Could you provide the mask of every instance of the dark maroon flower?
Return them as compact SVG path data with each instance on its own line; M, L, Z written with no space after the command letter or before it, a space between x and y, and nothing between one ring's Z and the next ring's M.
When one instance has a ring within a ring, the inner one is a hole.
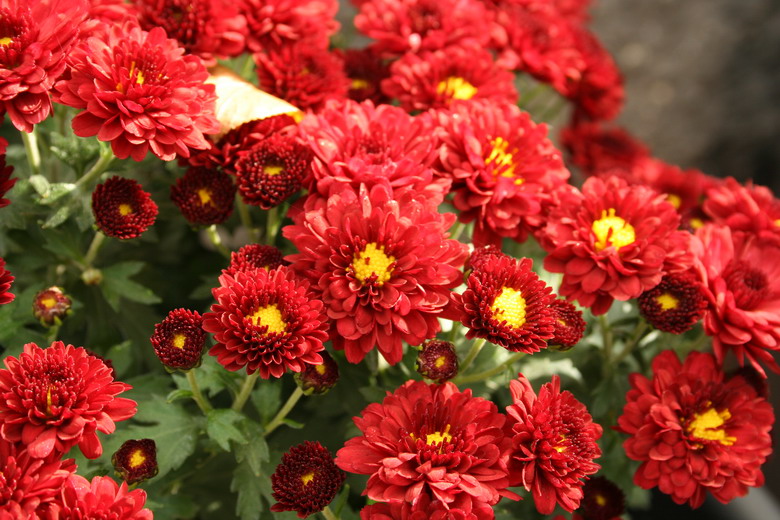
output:
M192 225L206 226L223 223L232 213L236 189L230 176L221 171L203 168L191 168L171 186L170 198Z
M51 326L61 322L64 317L70 312L72 301L63 292L58 286L53 286L37 293L34 298L32 308L33 314L44 326Z
M621 489L614 483L604 477L599 476L590 479L586 481L583 487L583 498L581 504L580 512L585 520L614 520L624 513L625 509L625 496Z
M15 297L15 295L9 292L12 284L14 280L14 276L9 271L5 269L5 260L0 257L0 305L9 303L13 301Z
M108 236L121 239L129 239L138 237L153 224L158 212L158 208L148 192L144 191L141 185L135 180L114 176L96 187L92 194L92 209L98 229Z
M338 365L328 352L323 350L320 354L323 360L322 364L316 365L307 364L302 371L293 375L298 386L303 390L306 395L327 393L339 380L339 372Z
M165 367L169 370L179 370L186 371L200 365L202 353L206 339L206 333L202 327L203 318L198 312L180 308L170 312L162 322L155 325L155 330L150 339L157 356Z
M694 324L701 320L706 311L708 305L702 284L698 280L692 273L667 274L656 287L643 293L638 299L640 314L652 325L657 329L675 334L681 334L692 328Z
M122 478L128 485L139 483L154 477L158 472L158 467L156 453L156 442L152 439L143 439L139 440L129 440L124 442L117 452L112 455L112 464L118 477Z
M228 274L234 277L237 272L242 271L246 272L256 269L261 269L270 270L275 269L285 264L283 259L281 250L274 246L258 244L249 244L242 247L236 252L231 253L230 265L224 270L224 274Z
M417 357L416 364L416 369L419 374L428 379L440 384L445 382L455 377L458 373L459 364L457 355L453 344L447 341L437 340L430 340L423 343Z
M574 346L582 339L586 325L582 315L582 311L578 310L572 303L559 299L555 299L550 305L553 312L554 322L554 327L553 338L547 342L551 345L556 345L560 351L570 350Z
M8 198L4 198L5 194L14 186L17 180L16 178L11 179L10 177L14 170L13 166L7 165L5 161L6 157L6 149L9 143L4 138L0 137L0 208L7 206L10 202Z

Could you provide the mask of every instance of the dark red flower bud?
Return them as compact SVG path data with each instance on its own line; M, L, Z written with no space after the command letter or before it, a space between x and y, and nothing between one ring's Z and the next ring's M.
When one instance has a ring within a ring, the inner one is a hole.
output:
M451 379L457 375L459 366L457 355L453 344L449 342L440 340L431 340L424 342L418 355L416 363L416 370L424 377L432 380L440 384Z
M33 315L45 326L52 326L62 321L62 319L70 313L71 305L71 300L63 292L59 287L53 286L37 293L34 298L32 307Z
M186 371L198 366L201 361L201 357L206 338L206 333L202 328L203 317L197 312L184 309L177 309L170 312L162 322L156 325L154 333L150 339L157 356L166 368L171 371L178 370Z
M317 394L323 394L329 391L339 381L339 371L337 363L325 350L319 353L323 360L322 364L317 365L307 364L301 372L295 373L294 378L299 387L303 390L306 395Z
M158 471L158 465L156 457L156 445L154 440L150 439L143 439L139 440L129 440L122 444L118 451L114 453L111 460L118 477L123 479L128 485L138 483L150 479L157 475Z

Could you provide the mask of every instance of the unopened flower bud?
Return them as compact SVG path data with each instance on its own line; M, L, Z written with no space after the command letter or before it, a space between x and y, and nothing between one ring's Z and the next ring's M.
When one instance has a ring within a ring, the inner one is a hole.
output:
M430 340L423 343L416 362L416 369L423 377L433 380L438 383L442 383L451 379L457 375L459 366L456 352L452 343L440 340Z
M565 351L569 350L577 344L583 337L586 325L581 313L572 303L562 300L557 299L549 306L553 309L554 323L554 337L547 341L550 349L561 351Z
M324 394L336 384L339 378L339 372L337 363L333 359L325 350L319 353L323 359L323 363L319 365L315 365L307 364L303 370L294 376L296 382L306 395L317 394Z
M155 326L154 333L150 339L157 356L168 371L180 370L187 371L199 365L206 339L206 334L202 327L203 318L198 312L185 309L177 309L170 312L166 318Z
M122 478L128 485L141 482L150 479L157 475L158 471L158 466L156 456L156 445L154 440L150 439L143 439L139 440L127 440L112 457L112 463L118 477Z
M45 326L52 326L61 322L70 312L72 301L63 292L59 287L54 286L38 292L34 298L32 308L34 316Z

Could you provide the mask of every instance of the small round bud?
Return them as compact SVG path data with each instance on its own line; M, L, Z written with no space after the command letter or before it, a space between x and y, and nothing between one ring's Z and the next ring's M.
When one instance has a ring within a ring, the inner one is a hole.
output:
M158 471L158 466L156 458L156 445L154 440L150 439L143 439L139 440L129 440L122 444L118 451L114 453L111 460L117 476L125 481L128 485L138 483L150 479L157 475Z
M34 298L32 307L33 315L45 326L52 326L59 323L70 313L72 301L63 292L59 287L53 286L37 293Z
M418 355L416 362L416 369L419 374L438 383L442 383L451 379L457 375L459 366L456 352L453 344L449 342L440 340L431 340L424 342Z
M102 282L103 278L102 272L98 269L91 267L83 271L81 275L82 281L87 285L98 285Z
M325 350L319 353L323 359L323 363L319 365L315 365L307 364L301 372L295 374L294 378L298 386L303 390L305 395L318 394L323 394L329 391L337 382L339 378L339 372L337 363Z
M548 342L548 346L554 350L563 351L569 350L577 344L582 339L586 325L581 313L572 303L562 300L556 299L550 306L553 311L554 319L554 336Z
M154 333L150 339L157 356L165 367L170 371L180 370L187 371L199 365L206 339L206 334L202 327L203 318L198 312L185 309L177 309L170 312L166 318L155 326Z
M615 484L609 480L603 477L595 477L586 481L583 487L583 497L579 511L586 520L611 520L620 516L625 510L625 496L621 489Z

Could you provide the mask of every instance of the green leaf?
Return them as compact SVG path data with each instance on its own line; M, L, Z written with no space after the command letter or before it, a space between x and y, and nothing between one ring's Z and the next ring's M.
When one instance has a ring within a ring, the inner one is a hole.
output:
M242 430L248 442L244 444L237 445L234 449L237 462L247 462L255 475L260 476L263 462L268 462L269 458L269 449L263 434L263 430L261 426L255 422L247 419L241 423Z
M111 360L112 363L118 377L120 378L127 373L128 369L133 365L134 358L131 340L128 340L113 346L106 352L106 357Z
M119 311L119 302L120 298L125 298L132 301L145 304L154 304L163 301L149 289L140 284L129 279L129 277L135 274L143 268L143 263L136 261L128 261L119 263L102 269L103 279L101 286L106 299L115 311Z
M299 422L291 419L289 418L284 418L282 422L288 426L294 429L301 429L306 425L304 424Z
M165 400L169 403L172 403L178 400L182 399L191 398L193 397L193 393L191 390L181 389L177 389L170 392Z
M39 175L33 175L29 177L29 183L38 194L43 198L47 196L50 190L50 185L47 179L43 175L37 174Z
M49 189L46 195L42 195L40 203L46 205L50 205L56 202L65 195L69 194L74 190L76 185L73 183L54 183L49 186Z
M236 513L241 520L259 520L263 507L263 503L260 496L260 488L265 477L261 475L255 475L248 461L244 461L236 467L230 487L231 491L238 494L236 509Z
M70 215L71 211L71 205L64 205L59 208L40 226L44 229L49 229L54 228L60 225L67 220Z
M279 409L281 405L281 385L275 381L265 380L261 380L251 395L252 402L260 415L261 419L264 424L269 422Z
M226 451L230 451L230 440L234 441L240 444L244 444L249 442L237 425L246 419L244 415L231 409L215 409L208 412L206 430L208 435L222 448Z

